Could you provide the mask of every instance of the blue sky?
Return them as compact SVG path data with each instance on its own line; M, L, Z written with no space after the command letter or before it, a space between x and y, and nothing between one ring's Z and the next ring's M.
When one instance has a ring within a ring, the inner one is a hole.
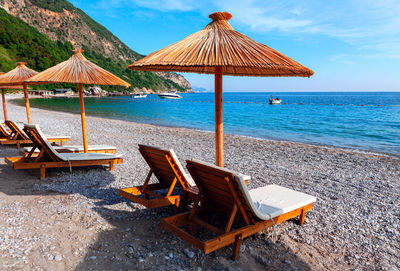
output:
M188 0L71 0L73 4L81 9L94 19L105 26L131 48L142 54L148 54L171 44L205 27L210 21L208 14L217 11L229 11L233 16L230 22L234 29L254 39L275 49L315 71L315 75L310 78L257 78L224 76L224 90L229 91L400 91L400 0L340 0L332 1L302 0L275 1L267 0L216 0L212 1ZM213 76L186 73L183 75L195 86L213 89Z

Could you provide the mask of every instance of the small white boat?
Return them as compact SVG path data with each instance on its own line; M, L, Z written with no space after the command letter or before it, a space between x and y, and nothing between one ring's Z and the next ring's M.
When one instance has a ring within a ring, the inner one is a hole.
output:
M280 104L281 104L282 100L281 100L278 98L274 98L271 96L269 100L269 104L273 105Z
M178 94L176 92L172 93L164 92L166 93L159 93L158 96L163 99L178 99L183 98Z
M146 98L147 96L147 94L144 94L141 93L137 94L131 95L131 98L137 99L138 98Z

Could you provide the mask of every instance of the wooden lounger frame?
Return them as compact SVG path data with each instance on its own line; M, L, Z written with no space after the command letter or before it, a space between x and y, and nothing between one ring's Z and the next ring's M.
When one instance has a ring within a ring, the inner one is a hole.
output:
M83 148L82 150L73 150L66 148L57 148L57 152L62 153L82 153L84 152ZM97 150L90 150L90 147L88 151L90 153L105 153L114 154L116 153L116 149L109 149L101 150L103 149ZM19 151L20 155L24 157L27 157L30 153L31 152L25 151L22 147ZM37 157L39 154L39 152L33 152L35 153L31 154L31 157Z
M171 205L178 207L182 204L186 204L188 200L196 196L198 191L196 187L191 187L183 175L170 151L163 150L158 148L154 148L150 146L139 145L139 151L149 166L150 168L143 185L139 186L121 189L118 190L119 195L134 202L138 203L148 208L156 208ZM178 185L182 190L182 195L172 195L173 190ZM154 174L158 180L158 183L153 184L149 184L150 178ZM161 195L155 192L161 189L168 189L167 195Z
M0 140L5 140L9 139L10 134L8 133L12 132L8 130L10 129L5 130L5 128L3 124L0 127Z
M29 144L33 144L33 142L22 133L19 127L16 126L14 122L6 120L5 122L8 127L9 127L11 131L10 136L8 139L4 140L0 140L0 144L5 145L17 145L18 150L19 149L21 145ZM58 143L62 146L65 142L69 141L69 140L68 136L64 138L48 138L47 140L52 143Z
M312 209L312 203L269 220L261 220L254 216L247 204L241 191L237 186L233 174L227 174L221 171L219 172L212 168L191 161L187 161L187 168L195 180L199 188L199 193L191 211L175 215L161 220L161 224L164 228L207 254L226 246L234 244L232 257L235 261L239 256L241 243L243 239L267 228L293 218L299 216L299 224L302 225L305 220L306 213ZM215 212L216 208L227 215L226 225L224 229L220 229L210 224L202 218L205 214ZM216 234L214 238L204 241L201 240L195 236L198 225ZM232 229L232 226L235 219L240 219L244 221L246 225L240 228ZM189 225L189 232L182 228L186 225ZM198 170L203 167L201 171Z
M64 161L60 160L44 142L44 140L34 128L25 127L24 129L25 133L29 136L32 141L34 145L30 153L25 157L9 157L5 158L5 162L10 166L15 169L40 169L40 178L41 180L45 179L45 172L46 168L74 167L90 166L101 165L109 165L110 171L113 171L114 167L114 164L121 164L124 160L121 158L116 158L97 160L68 161ZM37 147L41 151L37 157L32 157L32 155Z

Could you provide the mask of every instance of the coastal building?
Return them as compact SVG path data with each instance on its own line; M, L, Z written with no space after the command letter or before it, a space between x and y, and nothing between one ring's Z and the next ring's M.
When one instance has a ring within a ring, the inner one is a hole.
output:
M53 89L52 91L54 95L61 95L68 96L73 95L73 92L71 88L66 88L68 89Z
M30 90L27 92L31 95L36 96L45 96L43 97L51 96L53 95L53 91L49 90Z

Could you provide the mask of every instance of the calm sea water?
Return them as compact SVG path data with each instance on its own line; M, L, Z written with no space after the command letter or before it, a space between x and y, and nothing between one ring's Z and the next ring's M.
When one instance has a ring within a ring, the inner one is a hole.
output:
M224 132L229 133L261 138L287 140L313 144L344 147L400 155L400 92L384 93L373 93L369 92L361 93L254 93L242 92L244 93L224 93ZM134 99L127 97L85 98L86 114L160 125L184 127L214 131L214 93L199 93L197 94L182 94L183 98L179 100L164 100L155 95L150 95L145 99ZM79 100L75 98L57 98L55 99L31 99L31 106L49 109L79 113ZM268 105L268 99L271 94L282 99L283 105Z

